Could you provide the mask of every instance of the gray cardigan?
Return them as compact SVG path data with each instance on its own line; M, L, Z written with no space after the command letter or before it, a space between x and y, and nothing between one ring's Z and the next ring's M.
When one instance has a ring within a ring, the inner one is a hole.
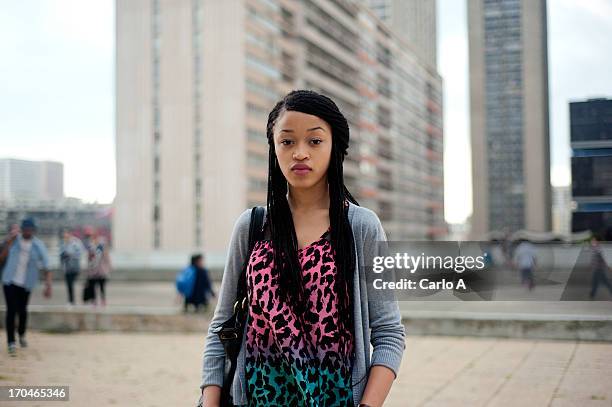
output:
M373 211L350 203L348 216L354 235L356 254L356 266L354 284L354 336L355 356L352 367L353 394L355 405L359 403L365 389L370 368L374 365L381 365L390 368L397 375L405 346L405 331L401 321L399 309L396 301L372 300L368 301L364 266L364 259L372 259L378 246L376 241L386 241L386 236L379 219ZM237 280L248 250L248 236L250 217L250 209L243 212L238 219L233 230L218 300L213 319L209 325L203 357L203 367L201 388L210 385L223 386L225 352L217 336L213 331L232 315L236 292ZM235 405L247 405L247 384L245 376L245 351L244 334L242 347L238 357L237 369L232 386L232 393Z

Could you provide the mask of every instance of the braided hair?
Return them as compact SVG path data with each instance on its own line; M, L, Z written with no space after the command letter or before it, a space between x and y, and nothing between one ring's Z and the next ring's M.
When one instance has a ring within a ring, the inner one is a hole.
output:
M287 181L282 172L276 156L273 134L275 124L284 111L295 111L316 116L329 124L332 132L332 145L330 162L327 174L330 201L329 216L331 229L330 234L331 245L335 252L335 260L337 272L336 287L338 297L339 316L345 315L348 319L344 321L352 334L354 334L353 313L353 290L355 263L354 238L345 207L350 202L359 205L343 183L343 161L348 149L349 139L349 128L347 120L330 98L310 90L296 90L289 93L275 105L269 115L267 125L267 138L269 146L269 160L267 206L267 218L270 228L272 245L274 249L274 271L279 280L279 293L280 297L295 304L298 312L302 313L306 311L307 298L305 298L301 275L301 268L297 257L298 245L293 219L287 199Z

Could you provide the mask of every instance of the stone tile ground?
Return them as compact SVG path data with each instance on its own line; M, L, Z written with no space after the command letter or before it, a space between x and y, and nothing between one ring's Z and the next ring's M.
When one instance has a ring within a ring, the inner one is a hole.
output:
M408 337L400 374L385 405L392 406L612 406L612 344L527 340L442 337ZM203 334L82 333L66 335L47 334L32 332L30 336L31 347L10 359L4 348L0 353L0 385L24 384L35 385L70 385L70 402L27 403L34 406L191 406L197 397ZM23 402L7 403L2 406L26 406Z

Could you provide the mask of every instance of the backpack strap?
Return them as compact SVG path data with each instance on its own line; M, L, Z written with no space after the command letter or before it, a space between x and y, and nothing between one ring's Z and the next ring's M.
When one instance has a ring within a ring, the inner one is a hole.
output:
M246 271L251 254L256 242L263 238L264 208L260 206L252 207L249 230L248 249L247 256L245 259L237 285L237 294L236 299L246 298L247 294L246 277Z

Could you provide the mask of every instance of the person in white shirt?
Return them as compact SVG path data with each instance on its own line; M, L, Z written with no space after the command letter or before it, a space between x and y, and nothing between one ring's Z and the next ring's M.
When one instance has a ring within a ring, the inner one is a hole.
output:
M521 240L518 246L516 247L513 258L515 265L520 271L521 275L521 283L526 284L530 291L535 287L534 275L534 269L537 263L537 252L534 245L530 242L526 240Z
M15 318L18 317L19 323L18 327L19 341L22 348L27 347L26 335L27 317L27 307L31 292L38 282L40 270L45 271L45 287L44 296L48 298L51 296L51 272L49 271L47 250L43 242L34 236L36 226L33 218L25 218L21 224L21 234L12 234L0 253L0 262L6 260L2 275L3 288L6 304L6 318L5 325L7 336L9 354L16 355L15 332Z

